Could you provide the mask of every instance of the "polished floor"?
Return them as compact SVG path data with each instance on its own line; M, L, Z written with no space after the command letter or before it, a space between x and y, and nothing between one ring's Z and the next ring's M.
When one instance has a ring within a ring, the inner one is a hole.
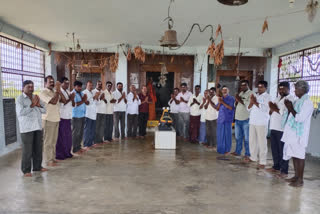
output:
M56 167L47 172L34 174L32 178L24 178L20 171L20 150L15 151L0 158L0 214L28 213L65 214L109 213L114 214L202 214L208 213L223 214L285 214L290 213L313 214L320 213L320 163L318 159L309 158L306 164L305 177L305 185L301 188L295 188L288 186L286 182L277 178L263 170L257 170L255 164L244 165L241 160L233 157L220 158L218 154L201 146L179 141L177 151L161 150L154 150L152 144L154 138L150 135L146 141L130 140L120 143L108 144L89 151L84 155L63 161ZM267 161L271 164L271 158ZM292 173L292 165L289 172Z

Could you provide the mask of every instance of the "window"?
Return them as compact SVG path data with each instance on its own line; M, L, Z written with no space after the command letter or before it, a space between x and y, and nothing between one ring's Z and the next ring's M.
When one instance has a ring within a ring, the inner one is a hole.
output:
M2 78L2 83L3 97L11 98L15 98L21 94L23 81L28 80L32 80L34 83L34 89L36 94L39 93L44 84L44 55L43 51L37 49L7 38L0 35L1 60Z
M293 84L299 80L304 80L308 82L310 87L309 95L314 104L314 107L317 108L320 101L320 46L315 47L299 51L286 55L280 57L281 66L279 66L278 78L279 82L287 81L291 83L291 93L295 94L294 93L294 88Z

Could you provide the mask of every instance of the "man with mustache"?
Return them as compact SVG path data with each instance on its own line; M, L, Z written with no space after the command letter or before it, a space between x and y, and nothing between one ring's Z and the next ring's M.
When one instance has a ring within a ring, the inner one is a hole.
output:
M42 114L46 113L45 105L38 96L33 94L34 90L34 83L30 80L25 80L23 83L23 93L17 98L16 103L16 111L19 124L19 128L21 136L22 144L22 152L21 169L25 177L32 177L31 170L35 171L39 171L43 172L48 170L42 167L42 151L43 145L42 118Z
M42 117L43 121L44 141L44 150L46 161L47 166L57 166L56 153L56 145L58 137L59 126L60 118L60 102L65 103L66 101L63 94L61 92L61 84L58 80L55 85L54 78L50 75L45 78L45 89L42 90L39 96L41 100L45 103L46 109L46 113Z

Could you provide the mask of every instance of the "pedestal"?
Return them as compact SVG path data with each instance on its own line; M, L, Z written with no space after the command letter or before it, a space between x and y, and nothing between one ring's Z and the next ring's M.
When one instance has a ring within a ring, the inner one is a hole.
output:
M159 131L158 127L156 127L155 132L155 149L176 149L176 133L173 127L171 131Z

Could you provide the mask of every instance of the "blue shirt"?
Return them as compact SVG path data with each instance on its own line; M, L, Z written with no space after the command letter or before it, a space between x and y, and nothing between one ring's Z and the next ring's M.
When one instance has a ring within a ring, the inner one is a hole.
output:
M223 97L223 101L228 105L232 107L232 110L231 110L227 108L222 104L220 105L218 118L217 122L220 123L228 122L231 123L233 122L234 114L234 104L235 100L234 97L227 95L229 96Z
M82 104L78 106L73 107L72 112L72 117L75 118L81 118L85 117L86 110L86 106L84 102L83 104ZM75 97L75 103L83 101L82 100L82 98L84 94L82 93L84 92L81 92L79 93L74 90L71 92L76 94Z

